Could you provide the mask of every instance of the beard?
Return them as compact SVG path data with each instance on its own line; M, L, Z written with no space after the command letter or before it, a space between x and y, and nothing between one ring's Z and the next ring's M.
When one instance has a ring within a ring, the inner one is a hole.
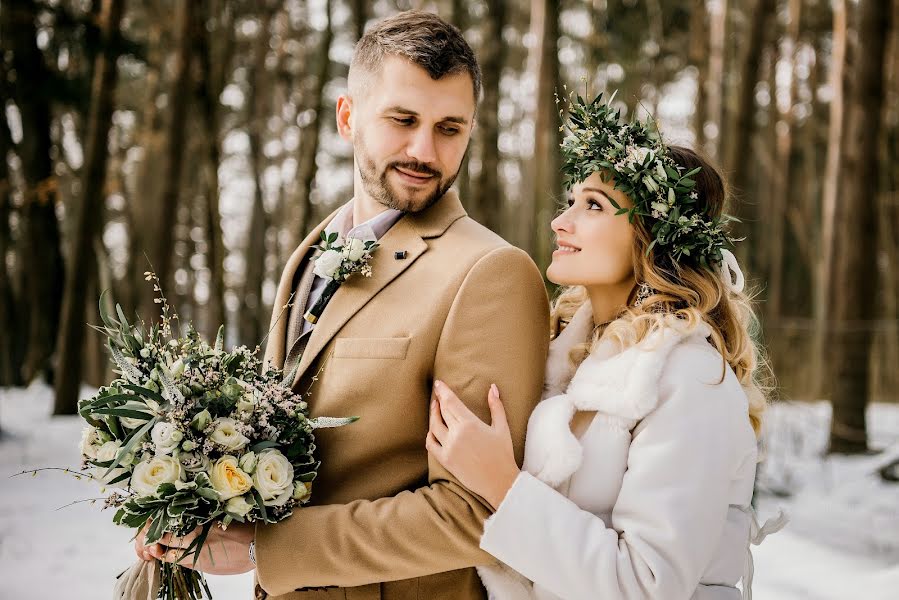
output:
M354 145L355 154L364 191L373 199L388 208L408 213L418 213L430 208L449 190L459 174L459 169L450 177L444 178L442 173L426 164L415 161L391 161L380 171L368 151L362 135L357 132ZM425 190L409 192L401 187L397 188L389 180L389 173L398 167L433 176L436 183L432 191L428 192L422 201L415 198Z

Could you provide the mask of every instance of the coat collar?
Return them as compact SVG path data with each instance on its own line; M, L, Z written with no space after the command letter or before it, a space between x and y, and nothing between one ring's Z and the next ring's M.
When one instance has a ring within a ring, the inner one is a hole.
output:
M425 240L442 236L454 222L467 215L455 190L449 190L438 202L421 213L406 214L396 222L378 242L379 246L372 258L372 276L368 278L357 276L351 278L338 289L312 333L297 370L293 385L297 383L313 361L343 326L386 286L414 263L429 247ZM285 305L293 292L292 285L295 273L309 249L318 242L321 233L338 213L339 208L310 233L291 256L284 270L278 289L276 307ZM270 348L266 353L266 359L277 367L282 367L285 358L286 318L281 318L272 326ZM401 260L395 258L395 252L405 251L405 258Z
M551 342L547 367L547 383L544 400L538 404L529 421L526 441L525 470L554 487L568 479L581 465L583 451L582 444L569 428L576 411L595 411L605 419L611 418L619 427L630 429L659 404L659 384L664 368L673 349L683 342L695 340L703 342L712 332L704 322L692 331L686 331L674 321L650 334L638 344L622 350L619 344L611 339L603 340L575 370L570 366L569 353L574 346L587 340L592 328L592 309L589 302L579 308L569 325Z

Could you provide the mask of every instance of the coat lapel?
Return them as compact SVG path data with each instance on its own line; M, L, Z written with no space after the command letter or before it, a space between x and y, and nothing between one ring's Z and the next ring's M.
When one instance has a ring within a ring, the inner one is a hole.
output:
M385 287L413 264L427 250L428 245L424 240L442 235L451 224L466 214L454 190L450 190L432 207L422 213L405 215L378 241L379 245L372 257L372 275L369 279L357 274L348 279L337 291L327 306L320 320L313 330L307 346L302 356L293 383L294 387L315 358L349 320ZM395 259L395 252L405 251L405 259Z
M264 361L279 369L283 367L286 354L286 345L287 327L290 311L288 304L296 302L296 298L290 299L294 291L293 282L297 270L311 247L318 244L321 233L341 209L337 209L315 228L300 244L289 258L282 273L275 299L273 314L269 332Z

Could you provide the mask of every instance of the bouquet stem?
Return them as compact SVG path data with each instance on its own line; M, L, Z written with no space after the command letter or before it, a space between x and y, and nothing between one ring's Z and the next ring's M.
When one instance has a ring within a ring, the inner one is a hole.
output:
M166 562L161 562L161 585L157 600L193 600L212 599L208 586L202 573L182 566Z

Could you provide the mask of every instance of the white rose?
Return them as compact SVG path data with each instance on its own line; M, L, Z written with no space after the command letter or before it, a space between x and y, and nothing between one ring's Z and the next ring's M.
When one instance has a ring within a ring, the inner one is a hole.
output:
M181 463L173 457L165 455L158 455L148 461L138 463L135 467L131 479L131 486L140 496L147 496L155 494L158 486L164 483L173 483L183 479L184 473Z
M96 459L98 448L102 445L96 428L92 426L88 426L83 429L80 445L81 454L91 459Z
M179 461L184 469L188 472L194 473L207 470L211 461L207 456L193 452L188 451L186 452L180 452L178 456Z
M115 460L121 446L121 442L117 440L113 440L105 443L98 448L95 460L99 462L105 462ZM96 467L92 470L93 478L107 485L118 477L127 472L126 468L120 466L112 470L108 475L104 475L107 471L109 467ZM128 483L126 479L114 484L118 487L125 487ZM133 459L133 455L129 454L123 462L126 463Z
M242 434L237 431L237 421L234 419L221 417L214 420L214 431L209 435L209 439L218 444L231 451L238 450L244 447L250 440Z
M226 503L224 509L228 513L233 514L243 518L254 508L254 504L248 502L244 496L236 496L229 499Z
M225 455L217 461L209 471L210 482L219 495L222 500L227 500L236 496L239 496L249 491L252 487L252 480L250 476L239 468L237 458L230 455Z
M340 251L332 250L327 250L315 261L314 274L320 277L328 279L333 279L343 262L343 257Z
M157 422L151 430L151 439L156 448L156 453L166 455L171 454L179 445L183 438L183 434L174 424L166 422Z
M294 492L293 477L293 467L284 455L274 449L268 449L259 453L256 468L253 474L253 482L265 505L270 506L281 506L289 500Z
M346 248L347 256L350 261L358 261L365 253L365 245L363 241L357 238L353 238L348 241Z

